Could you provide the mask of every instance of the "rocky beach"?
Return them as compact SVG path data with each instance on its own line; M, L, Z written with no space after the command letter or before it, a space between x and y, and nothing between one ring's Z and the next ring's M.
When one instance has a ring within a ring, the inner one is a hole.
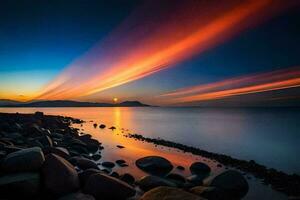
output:
M242 199L249 192L248 174L252 174L253 176L262 180L263 184L270 184L274 190L280 191L295 200L300 194L300 178L297 174L289 175L283 172L268 168L253 161L246 161L233 158L229 156L213 153L170 141L159 139L148 138L141 135L128 133L126 130L122 131L124 139L129 140L135 139L142 143L147 142L157 146L174 148L184 152L214 160L218 168L225 168L218 175L212 176L212 169L208 163L202 161L195 161L187 167L175 164L166 158L156 155L148 155L144 157L136 157L134 163L129 163L126 158L121 156L117 159L103 159L102 151L106 148L104 143L83 132L82 125L88 123L95 129L110 129L114 135L114 130L121 128L92 121L86 122L82 120L69 117L46 115L40 111L32 114L16 114L0 113L0 199L58 199L65 200L69 199L88 200L97 199L101 200L126 199L156 200L161 199L186 199L231 200ZM144 172L145 176L139 177L127 170L132 164ZM127 147L120 144L115 147L121 151ZM189 170L190 176L184 174ZM122 169L121 173L115 168Z

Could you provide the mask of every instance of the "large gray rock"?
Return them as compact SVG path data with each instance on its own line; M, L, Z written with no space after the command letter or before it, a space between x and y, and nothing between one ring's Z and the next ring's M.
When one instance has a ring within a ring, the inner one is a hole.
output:
M0 194L1 198L6 197L10 199L18 199L16 198L25 199L29 199L38 196L40 188L40 177L39 173L34 173L29 172L25 173L18 173L10 174L3 176L0 177Z
M204 199L198 196L187 192L183 190L177 188L165 187L157 187L145 193L144 194L140 199L141 200L163 200L161 199L168 200L204 200Z
M45 155L47 155L51 153L52 153L64 158L65 159L69 159L70 157L69 151L65 148L61 147L46 147L42 149Z
M156 187L163 186L175 187L178 186L174 183L170 181L160 177L156 176L149 175L141 178L137 183L137 184L143 191L147 191Z
M59 200L94 200L96 199L92 196L87 194L84 194L80 192L78 192L74 193L68 194L58 199Z
M84 188L84 193L92 195L97 199L101 200L102 199L114 199L123 200L135 195L136 192L133 187L132 187L126 183L115 178L107 175L98 173L98 174L91 175L86 184Z
M78 175L80 180L81 186L84 186L88 180L91 175L99 173L103 173L102 171L95 169L92 168L85 170L81 172L80 171Z
M33 147L31 148L21 150L11 153L6 156L1 164L1 169L6 172L20 172L35 171L39 170L45 160L44 155L40 147Z
M55 196L59 196L76 191L79 187L79 180L78 175L75 169L72 164L71 164L66 160L59 156L54 154L50 154L46 156L46 159L42 167L42 173L44 184L45 189L51 194Z
M219 199L240 199L246 195L249 189L249 186L247 180L238 172L233 170L229 170L223 173L222 173L214 178L208 186L215 187L218 192L222 198Z
M137 160L136 163L137 167L150 174L159 176L163 176L169 173L173 168L173 166L170 161L162 157L156 156L146 156L148 157L144 157Z

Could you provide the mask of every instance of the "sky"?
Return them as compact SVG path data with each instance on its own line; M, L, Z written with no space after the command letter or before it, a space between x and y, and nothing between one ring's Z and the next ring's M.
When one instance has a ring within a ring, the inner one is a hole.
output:
M99 102L111 102L115 96L121 101L130 100L139 100L149 104L166 105L198 105L230 100L235 104L243 102L262 102L266 104L274 100L278 103L288 100L299 98L300 74L300 11L300 7L298 1L272 1L268 0L254 1L196 1L192 0L182 1L178 0L146 1L124 0L102 1L85 0L63 1L4 0L0 2L0 99L9 99L25 101L36 99L66 99Z

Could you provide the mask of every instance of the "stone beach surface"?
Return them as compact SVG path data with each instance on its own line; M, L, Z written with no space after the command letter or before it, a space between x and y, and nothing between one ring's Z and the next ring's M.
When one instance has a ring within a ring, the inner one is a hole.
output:
M161 199L210 199L214 200L221 199L242 199L247 193L249 189L248 183L239 170L251 172L256 176L262 178L275 189L293 197L299 196L300 190L300 179L298 175L288 175L282 172L267 168L252 161L237 160L228 156L216 154L164 140L147 138L136 134L127 134L126 137L159 145L176 148L184 151L214 159L226 166L236 167L238 170L227 170L207 182L203 181L211 175L211 168L205 162L195 162L187 169L181 166L176 167L179 171L190 170L192 177L185 177L177 173L171 173L175 166L167 159L156 155L137 158L135 163L138 168L144 171L147 175L136 180L134 174L126 173L120 174L113 169L117 166L126 168L128 166L125 159L101 161L101 152L104 148L100 141L93 139L91 135L81 133L79 129L72 127L73 124L81 124L85 121L68 117L44 115L41 111L33 114L12 114L0 113L0 199L76 199L88 200L97 199L101 200L128 199L156 200ZM107 125L94 123L93 127L104 129ZM117 148L121 150L126 147L118 144ZM113 131L119 127L107 126Z

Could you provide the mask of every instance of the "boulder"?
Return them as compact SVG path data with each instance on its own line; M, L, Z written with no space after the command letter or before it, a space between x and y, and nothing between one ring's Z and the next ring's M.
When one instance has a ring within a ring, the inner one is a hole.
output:
M5 175L0 177L0 193L2 198L6 197L9 199L28 199L33 198L38 196L40 188L40 177L39 173L33 172L35 173L29 172L25 173L17 173Z
M202 185L204 181L204 179L208 176L200 175L192 175L188 177L187 176L187 181L195 185Z
M130 197L135 195L136 192L133 187L132 187L126 183L119 180L113 177L111 177L107 175L98 173L98 174L91 175L86 184L84 188L84 193L92 195L97 199L113 199L124 200Z
M115 164L112 162L102 162L101 164L102 166L107 168L111 168L115 167Z
M75 192L77 193L71 193L59 198L58 200L94 200L96 199L92 196L87 194L84 194L80 192Z
M176 168L181 171L184 171L186 169L182 166L177 166Z
M73 157L70 159L69 160L74 166L78 166L80 169L84 170L92 168L95 169L99 169L99 168L95 162L86 158L78 157Z
M117 172L113 172L109 175L116 178L117 178L121 177L120 176Z
M119 160L114 161L119 165L122 165L126 163L126 161L121 159Z
M84 186L86 183L89 177L94 174L101 173L103 173L99 170L90 168L90 169L85 170L81 172L78 174L81 185Z
M141 200L163 200L161 199L170 200L204 200L204 199L198 196L185 191L177 188L165 187L158 187L151 190L145 193L144 194L140 199Z
M47 155L51 153L52 153L64 158L65 159L69 159L70 157L69 151L65 148L61 147L47 147L43 148L43 151L45 155Z
M92 159L96 161L101 159L102 156L99 154L94 154L93 156L92 154Z
M149 175L141 178L137 183L137 184L143 191L147 191L156 187L162 186L175 187L176 187L176 184L170 181L160 177L156 176Z
M223 199L222 194L214 187L198 186L191 188L190 191L192 193L199 196L206 198L210 200L216 200Z
M76 191L79 187L79 180L78 175L75 169L72 165L72 164L63 158L57 155L53 154L48 154L50 155L47 155L41 171L43 177L44 185L45 189L51 194L55 196L59 196L64 195L68 193Z
M222 173L214 178L208 186L215 187L220 194L223 198L221 199L240 199L246 195L249 189L249 186L247 181L242 175L242 174L237 171L233 170L229 170L227 171Z
M134 184L135 180L135 179L131 174L127 173L124 174L120 176L120 180L121 180L131 185Z
M190 166L190 170L192 174L194 174L202 176L208 176L211 170L209 166L204 163L200 162L195 162Z
M31 148L23 149L9 154L4 158L2 163L1 164L1 169L6 172L20 172L35 171L39 170L45 160L44 155L40 147L33 147Z
M173 166L170 161L162 157L156 156L146 156L148 157L144 157L137 160L136 163L137 167L150 174L159 176L163 176L169 173L173 168Z
M184 177L179 174L171 173L167 175L166 178L167 179L172 182L174 183L179 187L183 187L186 182L186 181L185 177Z

